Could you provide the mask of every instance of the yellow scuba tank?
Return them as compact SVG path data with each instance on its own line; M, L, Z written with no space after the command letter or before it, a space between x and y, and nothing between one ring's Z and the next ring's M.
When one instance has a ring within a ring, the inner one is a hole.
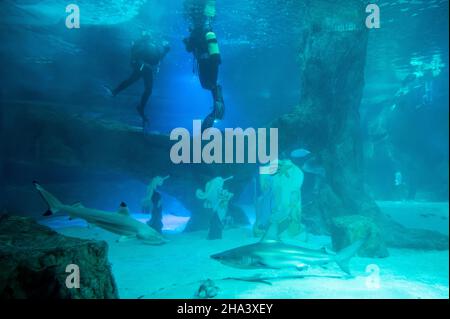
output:
M208 52L210 56L216 55L220 55L220 51L216 36L214 32L209 32L207 33L206 34L206 40L208 44Z

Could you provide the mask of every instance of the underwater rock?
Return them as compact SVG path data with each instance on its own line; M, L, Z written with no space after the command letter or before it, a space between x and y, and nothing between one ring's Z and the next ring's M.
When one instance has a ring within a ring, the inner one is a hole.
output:
M344 7L341 2L311 1L306 9L305 33L299 58L301 63L300 70L302 78L300 103L290 112L273 121L270 126L279 128L280 153L287 152L298 147L298 140L302 139L302 146L310 150L323 165L324 173L324 184L319 193L303 211L303 215L306 225L312 225L315 232L329 233L332 228L333 218L350 215L361 215L372 219L382 233L379 240L384 240L387 246L424 249L445 249L448 244L448 237L437 233L408 229L385 217L366 189L364 175L363 137L361 133L360 107L364 86L364 75L367 53L368 31L362 22L365 18L365 4L357 0L347 0ZM342 31L339 25L354 25L348 31Z
M380 224L383 232L383 237L389 247L403 248L423 250L449 250L449 236L436 231L420 229L408 228L386 217Z
M70 183L79 175L92 174L99 171L123 174L147 183L152 177L170 175L170 180L161 190L178 199L192 215L185 231L205 230L209 227L210 213L195 196L195 190L204 186L206 182L217 176L236 176L227 184L230 192L239 194L251 180L255 171L254 164L218 164L214 165L200 164L193 165L187 164L175 165L170 158L170 150L173 144L168 135L150 134L143 134L142 129L111 121L94 120L79 114L68 114L50 105L30 105L19 103L11 103L7 105L9 110L0 129L0 134L11 137L2 141L4 152L5 174L4 182L8 185L15 185L31 189L30 181L38 179L46 183ZM35 212L37 207L43 209L40 197L23 190L28 200L24 202L22 197L16 195L18 186L7 194L9 199L0 204L9 211L16 211L27 213L32 207ZM53 143L55 135L59 142L65 145L64 153L47 145L47 141ZM239 219L246 219L242 214Z
M372 204L373 200L365 193L363 172L362 140L359 109L364 86L364 75L367 53L368 31L362 22L365 18L365 6L360 0L345 1L345 6L339 1L334 2L316 1L309 3L305 16L307 17L305 35L302 42L302 49L300 53L301 97L299 105L294 108L290 114L286 114L274 121L270 126L278 127L281 152L296 148L300 137L304 146L311 151L323 166L326 189L314 199L316 207L320 208L320 214L328 225L331 218L347 215L358 214L371 216L379 213L377 206ZM345 31L340 31L340 25L352 24L355 28ZM310 210L305 210L303 214L308 215Z
M2 215L0 221L0 299L20 299L24 298L45 299L106 299L118 298L118 292L107 256L108 247L106 242L71 238L59 234L47 227L38 224L30 218ZM69 265L75 265L79 267L79 288L67 288L66 282L73 271L65 271Z
M365 257L372 257L381 258L388 257L389 253L382 237L382 234L377 226L371 218L359 215L351 215L334 218L333 221L333 225L331 229L333 247L337 252L358 240L366 240L366 241L359 251L359 255Z
M216 297L220 289L211 279L206 279L208 280L203 281L200 286L195 295L195 298L202 299L210 299Z

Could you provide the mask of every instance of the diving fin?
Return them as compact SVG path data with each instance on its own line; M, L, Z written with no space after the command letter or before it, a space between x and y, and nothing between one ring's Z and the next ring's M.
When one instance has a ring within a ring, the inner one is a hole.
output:
M218 120L222 120L224 116L225 110L225 105L222 91L222 87L218 84L212 91L214 103L214 118Z
M208 115L203 121L201 127L201 131L202 133L208 129L213 127L214 125L215 117L215 113L214 111Z
M136 108L137 111L139 115L140 115L144 122L145 121L147 120L145 116L145 108L140 105L139 104Z

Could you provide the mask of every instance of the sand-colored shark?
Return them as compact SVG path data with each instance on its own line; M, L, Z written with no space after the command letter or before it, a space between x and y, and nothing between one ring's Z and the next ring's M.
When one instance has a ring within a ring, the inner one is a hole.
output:
M322 266L334 262L339 266L341 270L350 275L349 260L356 254L363 244L364 240L358 241L337 253L334 253L325 249L310 249L294 245L286 244L277 239L269 239L265 238L257 243L243 246L212 255L211 258L231 267L245 269L276 269L295 268L298 270L304 270L311 266L315 265Z
M94 225L116 234L123 236L122 238L136 238L146 244L155 245L160 245L165 243L166 241L159 233L149 226L125 214L110 212L87 208L80 204L70 205L63 204L53 195L47 191L37 182L32 182L48 206L48 210L45 215L48 216L56 213L60 211L66 212L71 218L78 218L86 220L90 224Z

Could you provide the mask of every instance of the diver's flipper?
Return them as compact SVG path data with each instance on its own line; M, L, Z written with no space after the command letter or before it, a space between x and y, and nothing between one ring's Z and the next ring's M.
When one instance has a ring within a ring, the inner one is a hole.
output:
M214 107L214 112L215 116L214 116L216 120L222 120L224 118L225 108L223 102L220 102L216 101Z
M202 133L208 129L213 127L215 119L215 113L214 111L208 115L202 123L201 128Z
M149 119L146 117L145 112L145 108L141 107L143 106L138 105L136 108L136 109L138 113L142 119L142 126L145 132L146 127L149 123Z
M143 119L143 126L144 130L149 123L149 119L145 117Z
M144 119L145 119L145 108L140 105L139 104L136 108L137 111L140 116Z
M225 105L222 92L222 87L218 84L212 91L214 102L214 113L215 119L220 120L222 120L224 116L225 110Z

